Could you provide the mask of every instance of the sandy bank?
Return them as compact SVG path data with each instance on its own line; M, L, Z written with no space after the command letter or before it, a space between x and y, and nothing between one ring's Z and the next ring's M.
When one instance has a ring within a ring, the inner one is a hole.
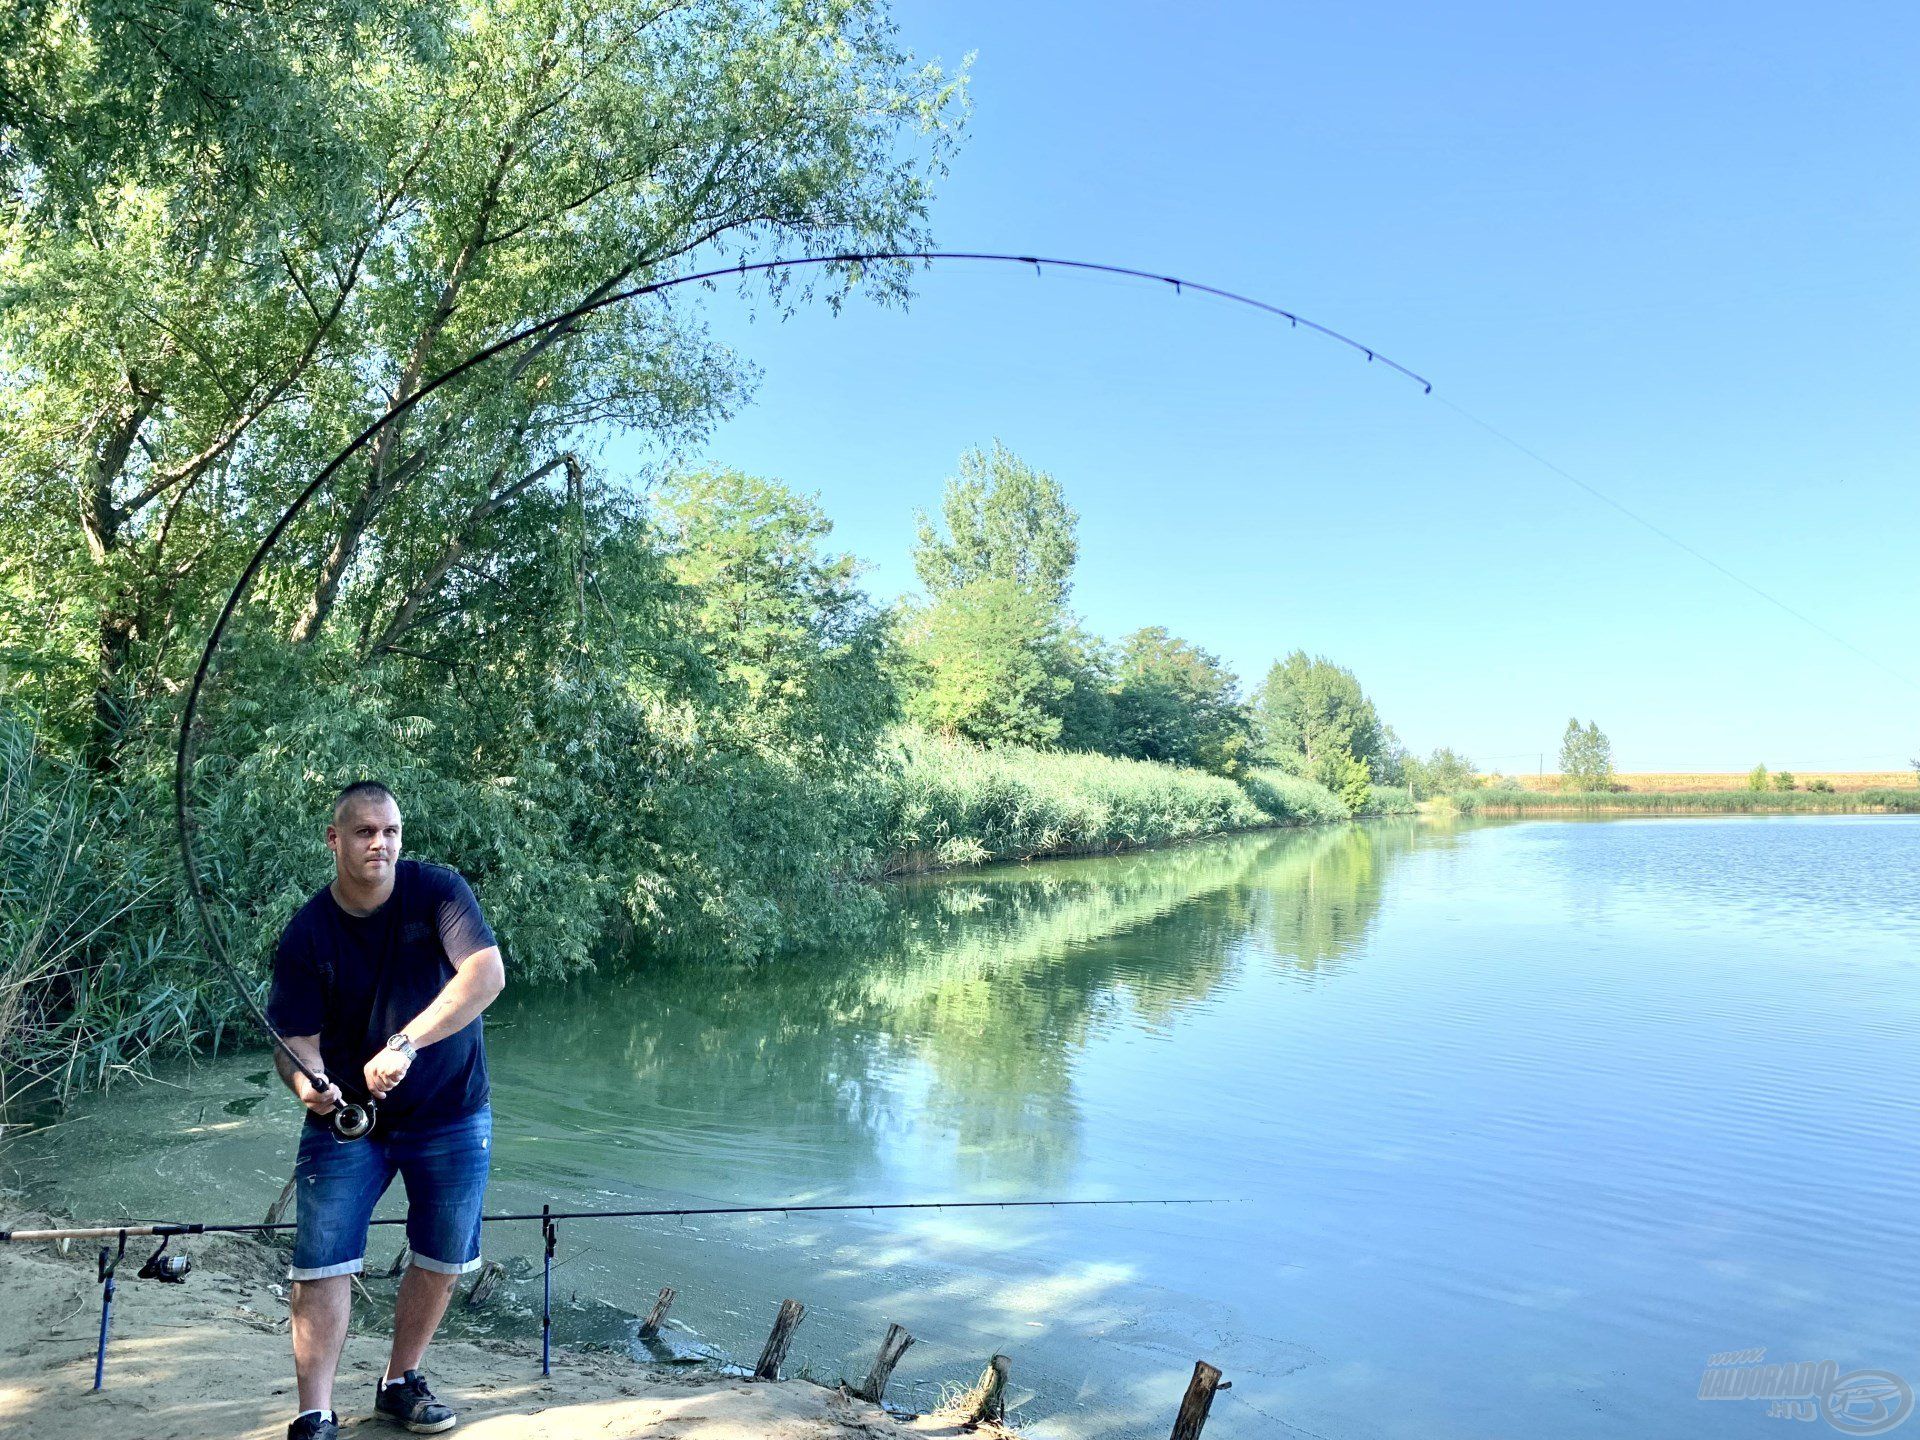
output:
M51 1245L0 1246L0 1430L11 1440L219 1440L280 1440L294 1406L281 1260L268 1248L243 1239L210 1236L192 1241L194 1273L184 1286L133 1278L153 1242L131 1242L120 1272L104 1391L90 1393L101 1293L94 1274L96 1247L76 1242L66 1257ZM539 1378L537 1347L520 1342L439 1342L427 1355L435 1391L460 1411L462 1424L451 1434L481 1440L653 1440L840 1440L844 1437L954 1437L963 1433L952 1419L898 1420L873 1406L802 1380L770 1384L644 1367L616 1354L555 1350L552 1378ZM384 1336L359 1332L349 1337L335 1398L345 1433L370 1437L406 1433L365 1415L386 1354Z

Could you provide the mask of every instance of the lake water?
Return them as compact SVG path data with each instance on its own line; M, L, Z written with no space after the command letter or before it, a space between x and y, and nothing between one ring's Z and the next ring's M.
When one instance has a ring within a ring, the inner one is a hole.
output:
M1163 853L997 869L901 885L884 943L745 971L658 967L503 1000L489 1017L498 1139L490 1209L1025 1197L1227 1197L1234 1205L564 1224L556 1276L561 1337L619 1343L660 1284L676 1285L683 1334L751 1363L783 1296L809 1305L788 1369L859 1380L889 1320L921 1337L896 1374L893 1398L927 1405L998 1350L1011 1356L1018 1417L1041 1440L1165 1437L1194 1360L1210 1359L1232 1379L1206 1428L1212 1437L1748 1436L1783 1433L1766 1400L1698 1400L1709 1356L1737 1349L1920 1380L1920 818L1790 817L1370 826L1242 837ZM295 1119L258 1053L165 1072L162 1082L93 1099L0 1153L31 1188L82 1217L258 1218L287 1176ZM475 1324L532 1335L537 1275ZM490 1227L490 1256L538 1255L538 1226Z

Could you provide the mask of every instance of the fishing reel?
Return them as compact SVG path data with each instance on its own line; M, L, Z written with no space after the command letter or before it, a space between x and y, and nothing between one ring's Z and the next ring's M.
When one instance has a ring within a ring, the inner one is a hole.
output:
M162 1237L160 1246L145 1261L137 1273L138 1278L158 1281L170 1284L183 1284L191 1270L191 1259L184 1255L166 1255L171 1236Z
M354 1104L343 1100L331 1113L328 1118L336 1140L346 1142L362 1139L373 1131L377 1117L375 1103L370 1098L364 1105Z
M326 1118L336 1141L347 1142L362 1139L373 1131L377 1117L376 1107L371 1095L363 1104L348 1101L343 1096ZM310 1083L320 1090L326 1089L329 1083L327 1076L304 1072Z

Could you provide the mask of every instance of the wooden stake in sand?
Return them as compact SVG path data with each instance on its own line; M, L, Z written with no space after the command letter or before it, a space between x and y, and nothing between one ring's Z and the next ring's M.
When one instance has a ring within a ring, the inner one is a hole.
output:
M657 1336L677 1292L673 1286L663 1286L659 1291L655 1303L641 1323L638 1333L641 1338L652 1338Z
M858 1397L876 1404L881 1403L893 1370L908 1348L915 1342L915 1338L897 1323L890 1323L873 1365L864 1383L854 1392Z
M266 1226L274 1226L281 1223L288 1208L295 1198L297 1183L296 1178L290 1177L277 1198L269 1208L262 1223Z
M1223 1382L1221 1370L1204 1361L1198 1361L1196 1365L1173 1428L1170 1440L1199 1440L1216 1390L1230 1388L1232 1382Z
M800 1302L791 1298L783 1300L773 1328L754 1371L754 1378L761 1380L778 1380L780 1368L791 1345L794 1333L805 1314L805 1306Z
M986 1421L1003 1421L1005 1417L1005 1392L1010 1370L1010 1358L1002 1354L994 1354L969 1399L969 1403L963 1427L970 1429Z
M476 1309L486 1304L492 1296L506 1268L499 1261L489 1261L484 1265L471 1284L463 1300L464 1308Z

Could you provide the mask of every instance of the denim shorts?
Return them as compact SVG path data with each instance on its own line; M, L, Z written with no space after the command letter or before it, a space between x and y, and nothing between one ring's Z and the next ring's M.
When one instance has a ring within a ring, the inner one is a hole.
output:
M303 1282L362 1271L371 1215L396 1173L403 1177L408 1203L405 1231L414 1266L445 1274L462 1274L480 1266L481 1213L488 1176L492 1125L489 1107L459 1119L388 1135L377 1130L364 1140L341 1142L325 1125L303 1124L296 1161L297 1227L290 1279Z

